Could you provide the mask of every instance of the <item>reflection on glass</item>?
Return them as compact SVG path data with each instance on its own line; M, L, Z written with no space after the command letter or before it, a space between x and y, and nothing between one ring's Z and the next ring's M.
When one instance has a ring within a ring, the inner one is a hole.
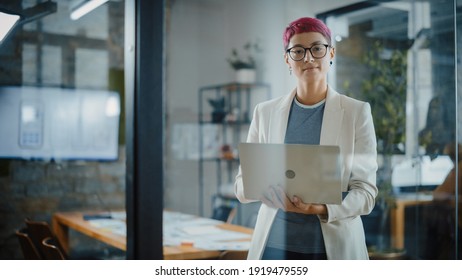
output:
M1 212L6 226L1 228L0 243L6 244L0 251L0 259L23 259L16 243L8 241L13 231L23 223L26 217L51 223L52 216L58 212L79 211L85 213L112 210L125 210L125 159L123 133L118 134L118 126L123 127L124 103L123 86L124 60L124 1L109 1L76 21L70 20L71 1L45 1L23 0L19 1L1 1L0 8L22 12L28 9L29 18L24 18L0 45L0 167L0 186L3 202L8 202L7 210ZM78 237L70 243L79 245L70 247L70 257L90 259L101 258L124 258L125 254L108 245L88 239ZM56 11L49 9L38 17L33 14L36 6L53 7L56 2ZM1 17L1 28L5 27L6 21Z
M385 3L371 2L349 6L354 12L336 14L327 12L321 15L333 26L343 26L348 22L348 28L341 29L332 37L341 39L334 42L337 54L333 79L338 87L371 103L378 144L380 165L377 181L379 192L375 209L369 216L363 218L370 250L375 258L450 259L458 258L456 244L460 244L456 219L458 202L446 208L438 215L441 205L433 200L433 196L448 184L454 192L459 184L453 177L458 165L457 159L452 164L447 151L448 145L454 147L457 131L455 73L455 50L454 9L452 1L396 1ZM434 245L439 239L441 246ZM443 221L442 215L449 217Z

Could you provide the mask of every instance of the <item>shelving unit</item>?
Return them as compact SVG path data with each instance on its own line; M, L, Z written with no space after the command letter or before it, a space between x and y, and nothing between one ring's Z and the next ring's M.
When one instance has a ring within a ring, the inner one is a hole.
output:
M201 87L198 94L199 118L199 199L201 210L201 215L204 215L205 209L204 198L206 188L213 188L211 200L212 208L220 205L237 206L237 201L232 190L232 186L238 167L239 162L237 149L240 142L245 141L253 111L256 104L271 98L271 89L268 84L260 83L251 84L229 83L216 85ZM206 172L215 168L216 183L211 183L204 180ZM223 105L221 111L213 109L212 105Z

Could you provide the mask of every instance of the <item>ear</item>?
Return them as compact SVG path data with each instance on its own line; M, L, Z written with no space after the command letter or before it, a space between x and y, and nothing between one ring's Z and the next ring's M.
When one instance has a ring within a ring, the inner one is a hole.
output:
M287 52L284 52L284 60L287 65L290 66L288 54Z
M330 54L330 60L332 61L334 59L335 55L335 48L333 47L331 47Z

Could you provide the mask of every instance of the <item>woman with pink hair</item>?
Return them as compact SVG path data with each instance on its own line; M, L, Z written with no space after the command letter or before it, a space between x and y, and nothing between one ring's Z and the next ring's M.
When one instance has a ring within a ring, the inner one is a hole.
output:
M290 197L280 188L271 187L269 192L261 200L261 204L249 252L248 259L368 259L364 230L360 215L369 215L375 204L375 198L378 191L376 185L377 158L375 133L369 104L338 93L327 83L327 75L336 53L331 41L331 31L320 19L304 17L291 22L283 34L284 59L289 71L297 80L297 86L289 94L256 105L248 134L247 142L323 145L338 145L342 156L342 191L347 193L341 205L327 204L313 204L305 203L296 196ZM240 167L235 184L235 194L242 203L254 202L245 197Z

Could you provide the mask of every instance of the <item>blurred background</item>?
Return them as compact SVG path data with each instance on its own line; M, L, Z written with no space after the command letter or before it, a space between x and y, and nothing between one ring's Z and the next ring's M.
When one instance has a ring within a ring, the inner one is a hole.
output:
M304 16L317 17L326 22L332 32L336 55L328 77L330 86L339 92L371 103L378 144L379 161L378 184L380 193L374 211L363 219L371 256L377 258L434 259L460 259L459 180L453 180L443 203L435 200L434 192L451 172L458 178L458 156L461 131L459 87L460 83L461 0L402 1L222 0L166 0L163 4L165 19L164 50L163 70L164 130L156 132L164 138L163 162L164 166L162 187L164 208L190 214L224 220L233 212L231 223L250 227L254 226L258 204L240 205L234 197L232 186L239 162L237 144L245 139L253 108L259 102L289 93L295 86L296 79L290 75L283 58L282 33L289 22ZM16 1L4 0L0 5L2 26L10 19L2 15L21 15L0 43L0 259L23 259L15 233L27 217L50 222L54 213L70 211L123 211L126 207L126 132L125 83L130 70L126 66L126 38L136 31L127 28L126 0L109 0L76 20L71 18L72 12L86 1L68 0L51 1L29 0ZM71 230L72 255L85 257L124 258L125 252Z

